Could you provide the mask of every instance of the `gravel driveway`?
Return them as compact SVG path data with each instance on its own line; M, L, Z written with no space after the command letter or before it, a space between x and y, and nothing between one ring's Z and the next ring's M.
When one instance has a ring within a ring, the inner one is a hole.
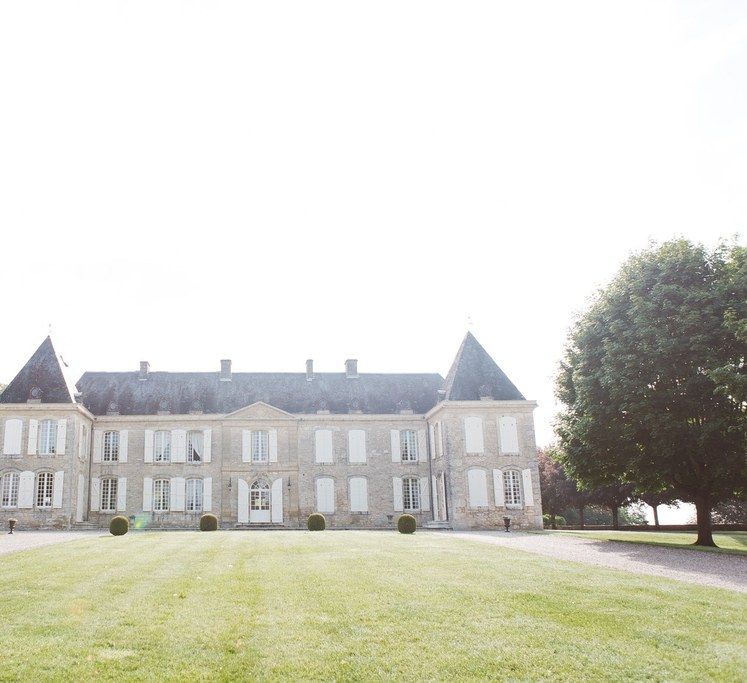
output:
M503 546L559 559L679 580L697 584L747 592L747 556L734 555L687 549L671 548L641 544L580 538L564 534L485 531L445 532L455 537Z
M0 534L0 555L38 547L48 545L95 536L99 536L107 532L100 530L79 530L75 531L16 531L13 535L6 533Z

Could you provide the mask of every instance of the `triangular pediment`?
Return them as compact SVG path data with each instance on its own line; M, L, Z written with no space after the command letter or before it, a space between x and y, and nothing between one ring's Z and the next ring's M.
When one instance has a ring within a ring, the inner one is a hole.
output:
M227 418L237 419L284 419L295 418L292 414L261 401L259 401L226 415Z

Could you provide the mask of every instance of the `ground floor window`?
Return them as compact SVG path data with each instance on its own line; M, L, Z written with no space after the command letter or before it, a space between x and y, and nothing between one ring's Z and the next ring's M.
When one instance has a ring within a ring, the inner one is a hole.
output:
M42 472L37 476L36 497L36 508L50 508L52 504L54 474L50 472Z
M101 482L101 495L100 510L103 512L112 512L116 510L117 489L118 480L115 478L104 478Z
M506 507L522 507L522 496L520 474L517 470L506 470L503 475L505 503Z
M10 472L3 475L0 490L0 505L4 508L13 508L17 506L18 499L19 479L19 473L15 472Z
M199 512L202 510L203 498L203 480L194 478L186 480L186 511L191 512Z
M415 511L420 509L420 497L419 482L417 478L411 477L406 477L402 479L403 485L403 506L405 511Z
M164 512L169 510L170 494L170 481L167 479L155 479L153 483L153 510L156 512Z

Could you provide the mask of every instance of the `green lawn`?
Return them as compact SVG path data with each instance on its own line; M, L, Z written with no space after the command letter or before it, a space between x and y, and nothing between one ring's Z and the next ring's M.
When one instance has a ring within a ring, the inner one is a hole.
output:
M561 531L564 533L602 540L621 541L693 548L697 550L715 551L716 549L693 545L698 535L694 532L660 532L648 531L642 532L609 530L605 531ZM747 554L747 532L715 532L713 538L719 550Z
M102 536L0 557L0 680L38 680L143 679L162 680L311 679L336 680L493 679L739 681L747 669L747 595L562 562L481 543L421 532L409 537L389 532L205 532L131 533L123 537Z

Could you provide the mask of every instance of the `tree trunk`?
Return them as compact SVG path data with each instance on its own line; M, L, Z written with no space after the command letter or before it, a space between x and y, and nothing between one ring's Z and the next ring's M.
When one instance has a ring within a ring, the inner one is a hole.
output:
M619 509L616 505L611 507L613 525L613 529L619 530Z
M551 525L551 529L556 530L557 528L556 521L556 517L555 513L551 513L550 516Z
M580 528L584 530L585 524L584 515L585 507L580 505L579 510L579 514Z
M660 526L658 514L658 505L654 505L653 507L652 505L654 518L655 525L655 529L659 530Z
M697 516L698 536L695 545L702 546L716 547L712 534L711 509L709 495L697 496L695 503Z

